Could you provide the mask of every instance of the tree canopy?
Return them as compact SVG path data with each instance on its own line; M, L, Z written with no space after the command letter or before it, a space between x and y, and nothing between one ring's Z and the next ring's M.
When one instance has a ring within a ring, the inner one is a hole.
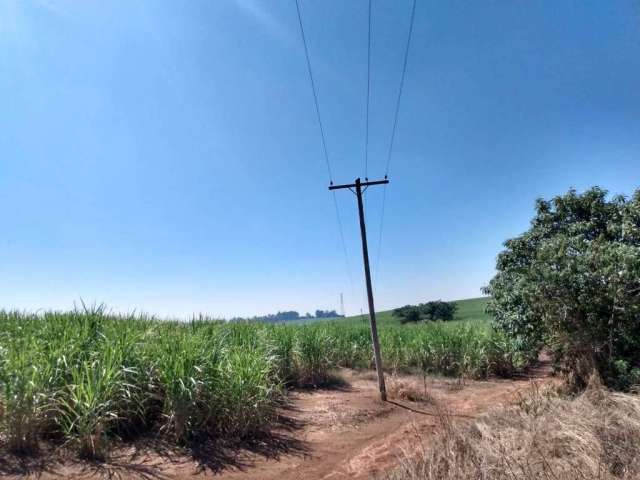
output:
M447 321L453 319L458 306L453 302L446 302L438 300L416 305L408 305L398 308L393 311L393 316L398 317L402 323L417 322L423 320L440 320Z

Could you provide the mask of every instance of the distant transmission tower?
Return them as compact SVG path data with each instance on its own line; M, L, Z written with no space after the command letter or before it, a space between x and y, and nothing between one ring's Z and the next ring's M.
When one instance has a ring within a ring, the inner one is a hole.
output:
M345 311L343 294L341 291L340 296L340 314L344 317L345 315Z

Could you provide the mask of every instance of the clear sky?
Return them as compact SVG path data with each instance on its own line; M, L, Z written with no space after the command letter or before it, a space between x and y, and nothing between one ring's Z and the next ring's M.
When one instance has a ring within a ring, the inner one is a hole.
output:
M218 316L251 315L286 310L339 309L339 292L343 292L348 313L357 313L364 303L363 278L355 198L348 190L337 193L350 264L346 268L321 148L294 0L136 1L0 0L0 308L70 308L77 300L104 302L118 311L142 310L164 316L205 312ZM630 194L640 186L640 3L633 1L419 1L390 174L380 264L377 259L382 187L369 189L366 200L377 306L381 309L438 298L453 299L477 296L491 277L502 241L527 229L535 198L598 184L614 193ZM300 0L335 180L342 183L364 175L367 23L367 0ZM409 20L410 0L373 0L372 27L369 177L383 176Z

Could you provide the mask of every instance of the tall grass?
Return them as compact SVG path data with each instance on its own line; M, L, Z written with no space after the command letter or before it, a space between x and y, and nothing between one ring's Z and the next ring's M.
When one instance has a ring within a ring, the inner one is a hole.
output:
M199 319L188 323L160 321L143 316L120 316L107 314L103 308L86 308L78 311L35 314L0 311L0 442L10 449L21 452L34 450L42 440L66 443L81 455L96 458L106 455L113 440L143 434L159 435L176 444L187 444L205 437L243 438L257 433L271 424L285 387L319 385L327 381L335 367L373 368L368 325L355 322L325 322L308 325L272 325L253 323L229 323ZM495 332L484 322L450 322L407 326L388 323L380 326L380 338L386 368L458 376L483 377L493 373L508 374L523 364L510 342Z

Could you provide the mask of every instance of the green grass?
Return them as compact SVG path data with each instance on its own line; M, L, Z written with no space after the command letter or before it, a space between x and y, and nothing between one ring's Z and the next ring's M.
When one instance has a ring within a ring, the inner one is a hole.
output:
M454 319L464 321L482 321L491 322L491 317L485 312L489 297L481 297L472 299L460 300L455 302L458 308Z
M101 308L82 311L31 314L0 311L0 443L15 451L34 451L43 440L68 444L82 456L97 458L107 455L113 439L141 435L161 436L171 443L188 444L206 437L244 438L269 427L275 416L275 411L287 387L319 385L331 380L332 370L338 367L373 368L369 324L353 318L302 325L273 325L261 323L228 323L204 319L187 323L160 321L148 317L107 315ZM459 321L401 325L386 312L381 313L379 331L385 369L482 378L493 373L508 374L523 365L514 344L490 328L480 306L483 298L460 302Z

